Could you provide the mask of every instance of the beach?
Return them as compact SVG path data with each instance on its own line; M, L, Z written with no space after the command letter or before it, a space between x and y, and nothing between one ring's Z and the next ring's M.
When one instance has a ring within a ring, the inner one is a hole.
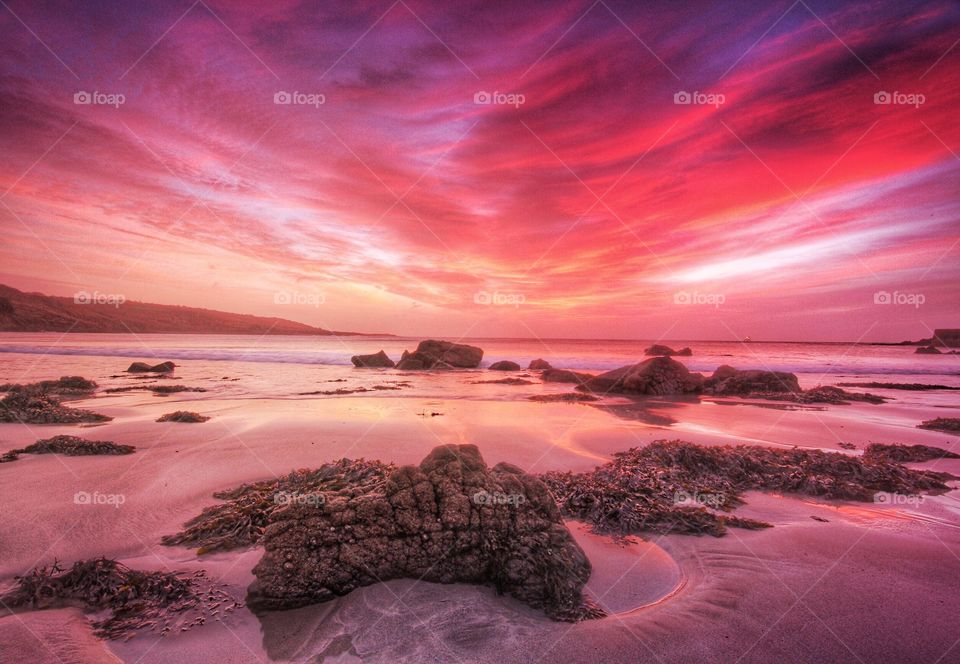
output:
M404 338L276 339L109 335L77 335L57 345L57 335L3 335L0 345L0 382L32 382L79 374L100 385L94 396L67 402L114 418L97 425L0 424L0 453L26 446L41 438L66 434L136 446L134 454L111 456L26 455L0 467L4 528L0 534L0 584L38 565L104 556L145 571L204 571L234 597L245 598L262 548L197 554L194 549L159 542L205 508L218 503L213 493L347 457L415 465L439 444L475 444L489 466L505 461L531 473L589 471L623 450L675 438L706 446L743 444L860 454L869 443L921 444L959 452L957 435L916 428L922 420L960 415L958 392L846 388L888 397L887 403L803 404L719 396L647 397L608 395L589 403L541 403L528 397L571 392L573 385L541 382L537 371L510 372L528 384L491 383L507 374L485 368L498 359L526 363L540 356L562 368L595 373L642 360L644 342L551 343L474 340L486 350L481 368L441 371L354 368L343 359L384 348L392 358L417 342ZM255 614L246 608L181 634L139 633L127 642L96 639L79 607L0 616L0 660L45 662L288 661L296 662L425 661L537 662L541 661L738 662L960 662L955 622L960 606L955 580L960 558L960 494L894 496L867 503L752 491L735 514L774 525L761 531L732 528L722 537L651 533L625 541L589 532L587 525L570 519L566 525L594 567L585 591L608 615L568 625L484 586L397 579L355 590L341 598L288 611ZM698 344L691 358L677 358L694 371L712 372L718 365L795 372L803 389L846 382L932 383L960 387L958 356L914 357L912 347L799 344ZM124 370L133 360L176 362L172 376L145 380ZM211 419L200 424L156 423L161 415L177 410L195 411ZM189 386L206 390L159 395L146 390L110 392L106 390L160 384ZM960 475L960 459L936 459L908 465Z

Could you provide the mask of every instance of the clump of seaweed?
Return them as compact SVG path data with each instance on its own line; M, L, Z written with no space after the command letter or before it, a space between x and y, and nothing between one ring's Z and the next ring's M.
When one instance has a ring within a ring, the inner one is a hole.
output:
M867 382L844 382L836 384L841 387L859 387L879 389L890 389L916 391L933 390L960 390L960 387L956 387L938 384L908 383Z
M272 512L288 504L297 503L321 504L335 496L356 496L371 492L381 487L387 475L396 466L375 461L341 459L314 470L300 469L278 479L242 485L234 489L215 493L214 497L227 502L202 509L201 514L186 523L182 532L161 538L162 544L196 546L198 554L245 547L258 544Z
M195 412L178 410L170 413L166 413L156 420L156 422L169 422L192 423L200 423L208 421L211 417L201 415Z
M869 393L860 393L850 392L834 386L819 386L806 390L795 392L771 393L750 393L744 396L748 398L754 398L778 401L783 401L806 404L817 403L823 403L835 405L847 405L851 402L863 402L875 404L885 403L887 399L883 397Z
M709 534L721 537L728 526L758 528L770 525L726 514L743 502L742 493L748 490L761 490L803 494L834 499L870 501L876 492L916 493L945 491L950 488L943 481L951 476L929 471L909 469L883 456L872 455L856 456L817 450L777 449L754 446L727 446L705 447L682 441L659 440L647 446L615 454L613 460L587 473L551 472L541 475L563 513L591 524L596 532L623 536L641 532Z
M917 428L941 431L952 433L960 433L960 418L935 418L935 419L923 421Z
M104 389L104 393L116 393L136 391L150 391L154 393L163 395L182 392L207 392L206 388L198 387L192 387L180 385L144 385L140 386L130 386Z
M29 384L9 383L0 385L0 392L22 391L26 390L59 394L64 395L81 395L93 392L97 386L97 382L78 376L63 376L56 380L47 380Z
M472 384L495 384L518 385L530 385L535 384L534 382L517 377L508 377L504 378L487 380L472 381Z
M62 454L68 456L106 455L126 455L134 452L136 447L128 445L121 445L108 441L91 441L76 436L66 435L59 435L51 438L39 440L35 443L24 448L14 449L0 456L0 463L8 462L16 460L20 454Z
M599 398L589 394L574 392L570 393L542 394L529 396L528 399L532 401L543 402L547 403L554 402L564 402L568 403L589 402L599 401Z
M22 385L18 384L4 385L7 393L0 401L0 422L19 422L31 424L101 422L108 421L112 418L85 409L77 409L62 405L62 396L89 394L97 386L94 382L76 376L62 378L56 381L44 381L37 383Z
M22 576L15 577L16 585L0 598L7 607L36 609L79 605L89 611L110 611L109 616L93 620L94 634L99 637L111 639L132 638L137 630L148 629L165 635L171 631L186 631L195 626L204 624L208 618L218 619L243 605L207 579L203 569L188 575L181 572L148 572L131 569L113 560L98 558L75 562L68 570L56 562L49 566L39 566Z
M960 455L951 452L937 447L923 445L869 444L864 452L865 457L879 458L898 463L909 462L921 462L941 458L959 459Z

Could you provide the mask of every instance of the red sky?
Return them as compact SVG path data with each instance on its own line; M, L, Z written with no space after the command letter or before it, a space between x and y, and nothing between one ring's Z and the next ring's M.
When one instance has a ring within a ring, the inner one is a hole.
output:
M896 340L929 336L929 327L960 327L960 126L960 9L955 2L674 2L428 3L185 2L129 3L10 2L0 12L0 147L0 283L65 296L82 289L148 301L275 315L336 329L420 335L703 339ZM277 92L323 95L323 104L275 104ZM75 104L77 92L123 95L122 104ZM716 103L675 104L681 90ZM484 91L510 103L475 103ZM874 103L883 90L894 103Z

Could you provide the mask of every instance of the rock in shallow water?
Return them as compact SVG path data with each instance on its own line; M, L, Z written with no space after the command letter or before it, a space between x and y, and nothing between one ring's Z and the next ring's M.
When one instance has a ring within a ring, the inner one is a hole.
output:
M266 553L253 570L257 580L250 589L249 603L256 609L285 609L328 600L360 587L395 578L410 578L441 583L457 582L490 585L533 607L541 608L554 619L571 621L600 616L603 612L583 597L582 590L590 575L591 565L564 525L554 502L541 480L503 462L490 470L475 445L446 445L435 448L419 466L405 466L391 472L381 490L353 497L336 496L319 503L294 503L274 513L262 539Z
M469 345L437 340L426 340L421 342L413 353L405 351L397 365L397 369L408 370L462 368L475 368L479 366L483 356L483 350L477 347Z
M386 355L385 351L381 350L377 354L357 355L351 357L351 361L354 366L361 368L392 368L396 366L394 362Z

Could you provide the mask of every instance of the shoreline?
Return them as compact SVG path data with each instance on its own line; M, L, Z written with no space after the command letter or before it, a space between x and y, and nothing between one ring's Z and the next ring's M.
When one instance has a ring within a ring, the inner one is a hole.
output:
M105 388L142 383L118 374L116 362L82 356L77 366L101 366L92 376L101 384L97 396L67 402L114 418L97 426L0 424L1 452L29 445L40 437L69 434L135 445L134 455L95 457L23 456L9 467L0 494L11 514L0 543L7 553L0 565L3 586L38 562L71 561L103 555L140 570L206 570L235 596L244 597L263 547L196 555L191 548L162 546L158 541L217 501L213 493L345 457L415 464L440 443L476 443L491 466L504 460L530 472L591 470L621 451L660 439L681 439L708 446L743 443L858 454L871 442L916 443L959 450L956 435L916 428L917 422L960 410L952 393L870 390L893 399L883 404L811 405L761 403L733 397L663 398L606 396L596 404L540 403L525 398L530 393L570 393L572 385L472 385L476 375L497 375L488 369L405 374L408 388L359 394L296 396L299 385L264 382L258 364L185 362L167 383L209 390L160 396L145 391L102 394ZM586 589L610 615L571 626L552 622L537 611L485 587L396 580L359 589L330 602L261 617L243 609L223 625L211 623L176 637L139 634L127 642L93 640L87 631L74 639L84 646L76 661L156 662L226 657L234 661L356 661L374 655L438 661L470 657L480 661L525 662L562 651L569 659L642 657L674 663L692 657L707 661L760 661L754 640L783 640L805 623L792 607L803 584L813 584L807 601L825 615L829 630L814 620L818 642L799 641L822 662L845 661L851 654L829 632L863 647L858 657L883 656L868 639L868 621L848 617L867 597L908 606L925 616L925 606L960 610L960 600L935 584L960 550L960 495L954 491L909 504L857 503L753 491L735 515L773 523L773 528L757 531L733 528L723 537L648 534L627 545L587 532L581 521L566 522L595 567ZM58 661L48 652L40 652L29 630L74 632L87 621L76 608L0 617L0 660L8 653L32 653L41 661ZM325 365L304 378L313 386L370 386L407 372L360 370ZM941 624L920 647L893 649L904 662L919 662L947 639ZM95 490L126 497L121 507L74 504L74 493ZM201 424L156 423L158 416L183 408L212 418ZM812 559L834 562L844 575L837 586L815 583L823 571ZM907 466L960 474L960 459L937 459ZM905 569L888 568L888 557L921 550L922 555ZM864 569L873 580L858 593L848 587ZM885 621L885 630L908 640L907 626ZM31 378L52 378L49 367L39 368ZM764 657L780 646L763 642ZM70 650L55 654L73 662Z

